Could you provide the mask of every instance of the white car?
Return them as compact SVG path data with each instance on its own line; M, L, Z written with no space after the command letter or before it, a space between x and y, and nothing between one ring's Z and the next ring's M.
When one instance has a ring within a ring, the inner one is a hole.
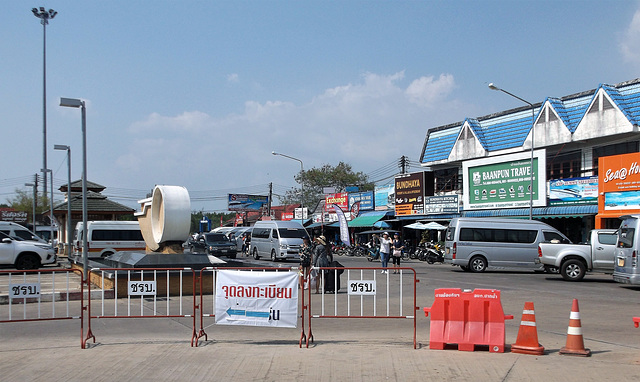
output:
M10 236L0 232L0 264L7 265L14 265L18 270L36 269L45 264L51 264L57 261L55 251L51 245L29 240L19 240Z

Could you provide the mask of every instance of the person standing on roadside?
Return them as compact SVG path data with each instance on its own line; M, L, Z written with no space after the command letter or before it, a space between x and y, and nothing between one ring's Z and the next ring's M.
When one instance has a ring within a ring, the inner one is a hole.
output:
M328 249L325 236L320 236L315 239L316 243L314 252L313 265L315 267L323 268L324 267L329 267L330 261L330 250ZM315 286L316 290L316 294L318 294L321 281L321 272L318 272L316 276L316 281ZM326 270L322 270L322 272L327 272Z
M392 241L391 240L388 233L384 232L383 236L380 240L380 254L382 266L383 269L381 273L386 274L387 270Z
M400 262L402 254L402 251L404 247L399 237L399 233L395 233L394 238L392 244L392 257L394 272L393 271L394 274L399 273L399 270L395 268L400 268Z
M304 236L300 254L301 269L302 273L301 280L301 285L305 284L303 289L308 289L307 283L309 282L308 278L310 273L311 261L313 257L313 252L314 248L311 244L309 237Z

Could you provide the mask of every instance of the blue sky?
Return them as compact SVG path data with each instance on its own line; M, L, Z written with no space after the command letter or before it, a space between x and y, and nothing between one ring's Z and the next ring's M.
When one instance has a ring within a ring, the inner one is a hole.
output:
M157 184L183 185L191 192L193 210L224 210L226 193L267 194L270 181L279 195L296 184L293 178L300 163L270 154L274 150L303 160L305 169L343 161L377 180L392 175L402 154L417 162L427 129L520 106L519 101L486 87L491 82L533 103L639 77L640 61L640 1L157 1L40 1L35 3L5 2L0 17L0 84L0 123L4 134L0 176L0 201L12 197L42 166L42 27L30 11L32 7L52 8L59 12L47 27L47 94L48 166L54 170L54 189L67 182L66 154L53 150L54 143L72 146L72 179L81 178L81 146L80 111L58 106L60 97L80 98L87 101L88 179L106 186L105 194L131 207Z

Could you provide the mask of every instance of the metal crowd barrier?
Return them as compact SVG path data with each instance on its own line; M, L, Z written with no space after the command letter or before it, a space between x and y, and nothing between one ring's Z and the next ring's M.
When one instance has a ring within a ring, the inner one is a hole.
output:
M95 344L95 337L92 332L90 320L112 318L174 318L189 317L193 319L192 340L195 336L196 318L196 273L190 268L92 268L91 273L92 283L98 286L98 294L92 294L92 298L89 303L88 318L88 331L85 343L91 338ZM100 301L100 307L92 307L94 299Z
M419 308L416 299L417 284L419 281L413 268L388 268L387 273L381 273L381 268L360 268L327 267L314 269L319 272L318 277L320 295L312 295L315 289L311 284L311 275L305 275L305 280L309 281L306 295L309 307L307 311L308 333L305 337L307 348L314 339L312 328L312 319L411 319L413 323L413 347L417 348L416 333L416 312ZM394 275L393 271L399 272Z
M34 321L79 319L81 323L81 344L84 349L84 311L88 309L85 305L83 274L81 270L71 269L41 269L39 270L0 270L0 276L8 276L0 278L0 323Z

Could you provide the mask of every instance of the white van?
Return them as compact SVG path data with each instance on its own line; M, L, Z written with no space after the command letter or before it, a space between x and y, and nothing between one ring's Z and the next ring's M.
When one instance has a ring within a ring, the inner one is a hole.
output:
M89 257L106 257L111 255L118 251L142 251L146 249L146 244L142 235L138 221L87 221L88 230L87 241L88 247L87 252ZM83 236L83 222L77 223L74 235L74 250L78 255L82 254Z
M640 239L640 215L626 215L619 218L623 221L618 230L617 242L615 250L614 267L613 279L617 282L622 283L636 285L640 284L640 270L638 262Z
M36 241L42 243L48 243L33 232L21 225L17 223L12 222L0 221L0 232L1 232L11 237L15 238L19 240L25 240Z
M283 259L299 259L301 246L303 242L303 237L309 237L308 233L300 222L290 221L259 221L255 223L251 232L250 252L256 260L263 256L269 256L272 261Z
M538 257L538 243L543 242L551 242L572 243L569 239L554 228L540 221L499 218L454 218L447 229L445 237L445 263L461 266L464 271L484 272L489 266L503 268L521 268L537 270L542 270L544 265L534 262Z

